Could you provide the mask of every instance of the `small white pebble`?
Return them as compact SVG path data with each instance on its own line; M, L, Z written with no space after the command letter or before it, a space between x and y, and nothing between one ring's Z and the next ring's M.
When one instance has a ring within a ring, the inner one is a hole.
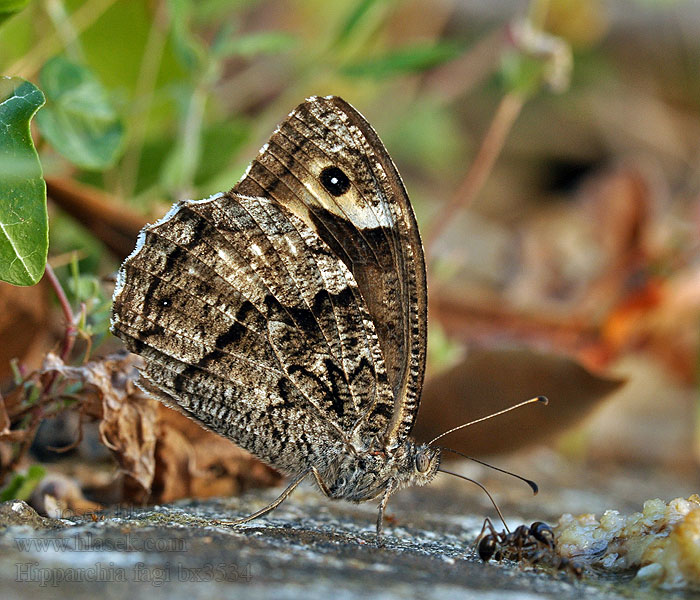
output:
M658 580L663 578L664 572L664 568L661 564L657 563L651 563L639 569L636 575L636 579L645 580Z

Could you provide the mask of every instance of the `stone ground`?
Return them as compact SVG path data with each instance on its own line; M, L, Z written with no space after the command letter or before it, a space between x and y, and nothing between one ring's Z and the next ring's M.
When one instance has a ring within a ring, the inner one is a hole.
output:
M444 477L428 488L402 491L391 499L384 543L378 545L374 534L375 510L374 504L355 505L325 500L312 486L302 487L271 515L237 528L211 525L211 519L229 519L253 512L271 501L280 490L254 491L237 498L182 502L166 506L109 510L97 515L58 520L42 518L21 502L11 501L0 506L0 595L3 599L28 598L168 598L189 600L233 597L318 600L339 600L371 597L389 600L407 598L465 598L519 600L539 598L694 598L700 595L663 592L633 583L630 576L613 576L589 573L579 582L562 573L518 566L512 563L483 564L475 554L474 543L486 514L492 514L483 499L461 482ZM553 487L534 498L511 483L499 490L498 483L490 483L511 526L540 519L553 523L560 512L601 512L602 508L638 509L642 505L625 495L628 488L616 477L616 486L601 491L592 480L581 481L584 487ZM641 494L648 476L630 482ZM671 495L685 495L693 490L672 489Z

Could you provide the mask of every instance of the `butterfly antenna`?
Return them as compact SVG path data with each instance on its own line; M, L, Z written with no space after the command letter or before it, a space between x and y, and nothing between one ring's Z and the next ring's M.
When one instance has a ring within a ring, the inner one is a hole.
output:
M469 478L465 476L446 470L442 468L438 468L438 471L447 474L463 479L472 483L478 486L483 490L490 500L495 509L507 532L510 533L510 531L507 525L503 515L500 509L491 494L484 485L477 481Z
M439 439L447 435L456 431L503 414L532 403L538 402L547 405L549 400L544 396L538 396L525 401L487 416L475 420L453 428L439 435L429 442L427 446L430 446Z
M458 455L492 469L514 477L526 483L532 490L534 495L538 494L539 489L536 482L504 469L500 468L488 463L447 447L440 446L440 449L451 452Z

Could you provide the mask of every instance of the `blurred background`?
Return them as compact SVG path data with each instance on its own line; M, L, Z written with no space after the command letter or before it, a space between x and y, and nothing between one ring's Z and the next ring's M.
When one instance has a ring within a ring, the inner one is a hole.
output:
M603 487L627 473L642 472L647 489L632 488L625 497L639 505L659 476L656 495L669 498L698 486L697 353L700 325L699 186L700 116L700 4L678 0L479 0L225 1L47 0L30 4L0 24L0 73L33 81L48 98L32 128L49 189L50 260L72 307L77 338L58 366L46 367L46 355L66 338L66 319L47 280L26 289L0 283L0 376L6 404L0 448L4 499L30 495L47 473L56 474L52 495L75 507L57 484L94 503L234 493L249 485L277 483L278 477L218 438L205 439L159 407L138 408L117 423L106 407L115 394L96 381L94 362L121 346L108 332L111 289L118 264L132 250L139 227L162 216L174 200L204 197L231 188L278 122L308 95L339 94L362 112L380 135L402 174L421 227L429 273L429 377L414 434L422 439L540 393L550 397L549 407L528 407L444 438L452 448L479 456L516 452L500 462L545 470L553 479L596 472ZM141 438L118 430L138 420ZM26 390L42 388L40 407ZM152 462L138 467L136 455L149 455ZM121 362L113 372L131 372Z

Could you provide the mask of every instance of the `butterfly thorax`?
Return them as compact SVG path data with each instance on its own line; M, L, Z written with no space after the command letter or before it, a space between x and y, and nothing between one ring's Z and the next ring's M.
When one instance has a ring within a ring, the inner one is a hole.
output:
M394 491L410 485L426 485L432 480L440 464L440 450L423 444L419 445L409 438L392 451L386 450L373 450L361 452L344 452L335 459L321 475L329 497L359 502L376 498L390 488Z

